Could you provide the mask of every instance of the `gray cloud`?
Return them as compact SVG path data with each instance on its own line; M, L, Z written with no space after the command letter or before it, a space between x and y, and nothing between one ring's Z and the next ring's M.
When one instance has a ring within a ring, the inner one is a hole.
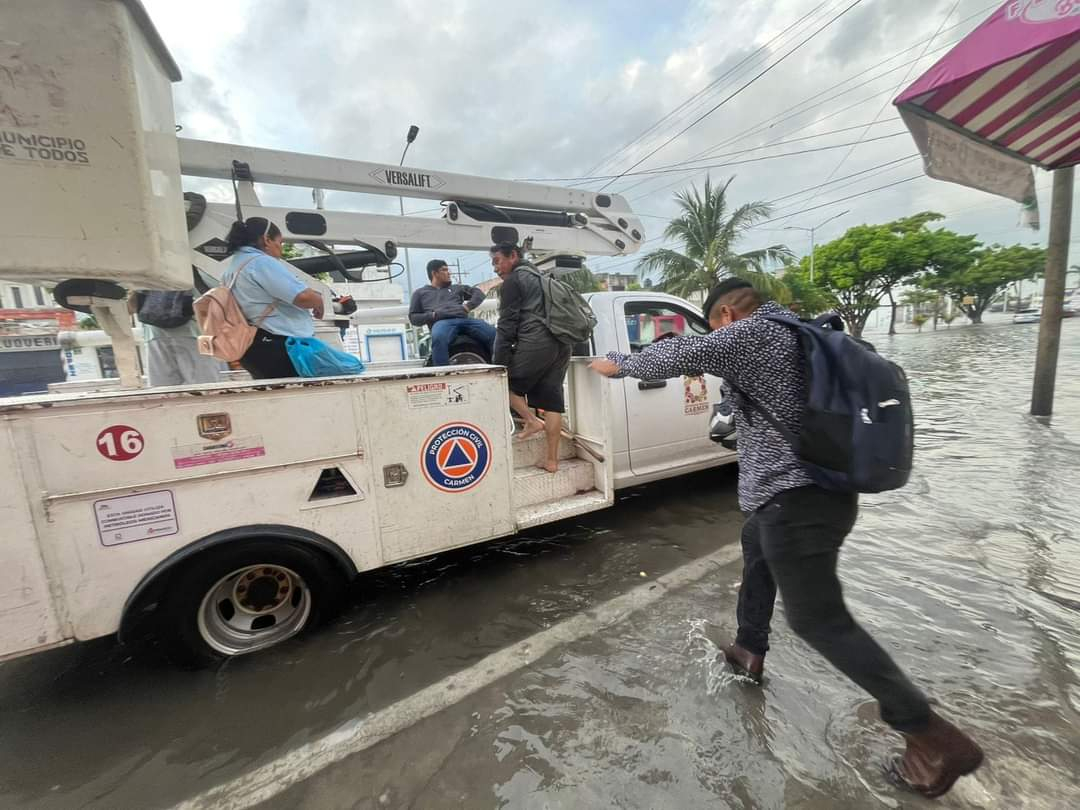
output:
M397 0L376 6L351 0L323 0L316 5L288 0L261 0L226 44L202 55L192 45L177 94L178 117L217 122L238 139L257 145L365 160L397 162L410 123L422 128L406 162L414 166L500 177L578 177L817 5L810 0L792 0L736 5L720 0L647 7L643 14L613 14L610 4L585 5L563 0L543 4L473 0ZM885 59L933 34L954 0L916 0L903 4L867 0L835 26L639 167L673 164L710 148L719 155L869 123L905 76L906 67L838 98L751 135L735 136L844 80L848 82L825 95L837 94L874 74ZM1007 239L1031 237L1014 229L1015 208L997 199L924 178L845 202L841 198L921 173L917 161L782 201L791 224L811 225L849 207L853 211L821 232L825 240L860 222L886 220L927 208L959 213L946 225ZM849 148L711 169L714 180L738 175L730 190L734 201L769 200L915 152L907 135L863 143L840 165ZM769 62L762 55L604 167L623 170L702 114ZM609 189L624 192L642 214L670 216L674 190L705 178L700 172L619 179ZM855 141L863 130L851 131L723 158L718 163ZM330 205L396 211L396 200L334 194ZM762 245L784 239L804 250L799 232L770 230L789 223L777 222L751 237ZM772 47L773 61L816 27L803 25ZM984 0L962 0L949 25L984 8ZM869 129L867 140L903 129L897 122ZM273 198L306 202L306 191L274 191ZM661 233L663 220L645 218L649 236ZM977 25L978 17L942 38L953 39ZM921 46L885 65L885 69L920 55ZM910 69L910 81L935 60L931 56ZM431 203L409 201L407 209L431 208ZM594 268L626 261L597 259ZM896 116L886 105L881 120ZM480 254L462 264L484 263Z
M184 80L175 86L174 93L175 118L178 124L185 125L185 119L198 114L202 114L214 119L229 140L237 140L241 138L242 129L234 114L221 87L207 76L194 70L187 69L184 73Z

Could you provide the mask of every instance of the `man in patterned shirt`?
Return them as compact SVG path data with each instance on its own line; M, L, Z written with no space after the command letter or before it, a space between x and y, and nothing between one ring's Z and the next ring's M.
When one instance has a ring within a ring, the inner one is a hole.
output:
M734 642L723 649L726 659L736 672L761 683L777 587L782 594L790 627L840 671L878 700L882 719L905 737L908 747L892 770L901 782L930 797L946 793L959 776L972 772L982 761L982 752L967 735L932 711L925 695L907 678L890 657L851 616L844 603L836 570L840 546L856 521L857 494L831 491L815 486L788 442L740 393L766 409L797 437L807 395L805 362L796 331L762 316L797 317L774 302L764 302L748 282L730 278L713 289L702 309L713 331L709 335L677 337L658 342L633 355L610 353L605 360L594 361L591 368L606 376L653 380L706 373L722 377L734 391L740 469L738 491L740 506L746 517L741 536L744 566L737 607L738 631Z

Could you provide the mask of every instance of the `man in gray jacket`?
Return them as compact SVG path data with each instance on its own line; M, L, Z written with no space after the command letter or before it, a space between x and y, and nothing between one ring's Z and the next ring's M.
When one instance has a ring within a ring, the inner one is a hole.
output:
M481 344L488 351L488 356L492 356L496 332L495 327L482 320L469 317L469 313L478 307L485 299L485 294L480 289L466 285L452 285L450 272L445 260L435 258L427 264L427 273L431 283L416 290L413 294L410 305L409 320L415 326L428 326L431 332L432 362L435 366L449 365L449 348L455 338L464 334Z

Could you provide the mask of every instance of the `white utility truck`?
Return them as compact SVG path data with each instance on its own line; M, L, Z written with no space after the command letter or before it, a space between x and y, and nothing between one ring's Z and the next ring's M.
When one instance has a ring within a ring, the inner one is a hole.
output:
M381 370L351 378L268 380L155 389L141 389L125 295L128 289L187 289L201 275L216 279L225 256L217 243L236 210L181 191L181 176L232 178L245 215L270 216L290 239L326 245L330 267L346 275L389 266L399 245L479 249L508 238L529 242L543 264L555 269L578 256L632 254L644 239L639 221L617 195L177 139L169 84L180 74L139 0L40 0L0 19L0 244L0 277L58 284L58 297L95 313L113 341L122 384L113 390L0 399L0 507L6 534L0 546L0 660L80 640L153 631L183 658L205 662L271 647L332 614L343 602L349 580L361 571L515 533L521 529L610 506L615 488L729 462L734 456L707 441L708 404L718 396L718 380L696 377L662 383L609 380L589 372L587 355L573 359L568 376L567 434L557 475L538 470L541 443L513 441L505 369L483 365ZM639 348L665 332L703 332L702 318L677 298L649 293L604 293L590 299L601 323L582 355ZM438 199L445 207L439 219L264 208L255 194L255 182ZM359 245L355 254L332 255L329 245Z

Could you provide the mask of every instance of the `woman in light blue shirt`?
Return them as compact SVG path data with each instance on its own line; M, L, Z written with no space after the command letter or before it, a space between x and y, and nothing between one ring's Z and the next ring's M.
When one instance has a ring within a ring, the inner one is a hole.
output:
M228 284L236 276L232 291L247 320L258 329L255 340L239 362L255 379L295 377L297 372L289 357L285 342L288 337L311 338L315 332L314 319L323 317L323 297L316 291L308 287L291 273L281 258L283 245L282 233L276 225L263 217L253 217L233 224L228 236L229 249L233 253L230 266L222 276L222 284Z

